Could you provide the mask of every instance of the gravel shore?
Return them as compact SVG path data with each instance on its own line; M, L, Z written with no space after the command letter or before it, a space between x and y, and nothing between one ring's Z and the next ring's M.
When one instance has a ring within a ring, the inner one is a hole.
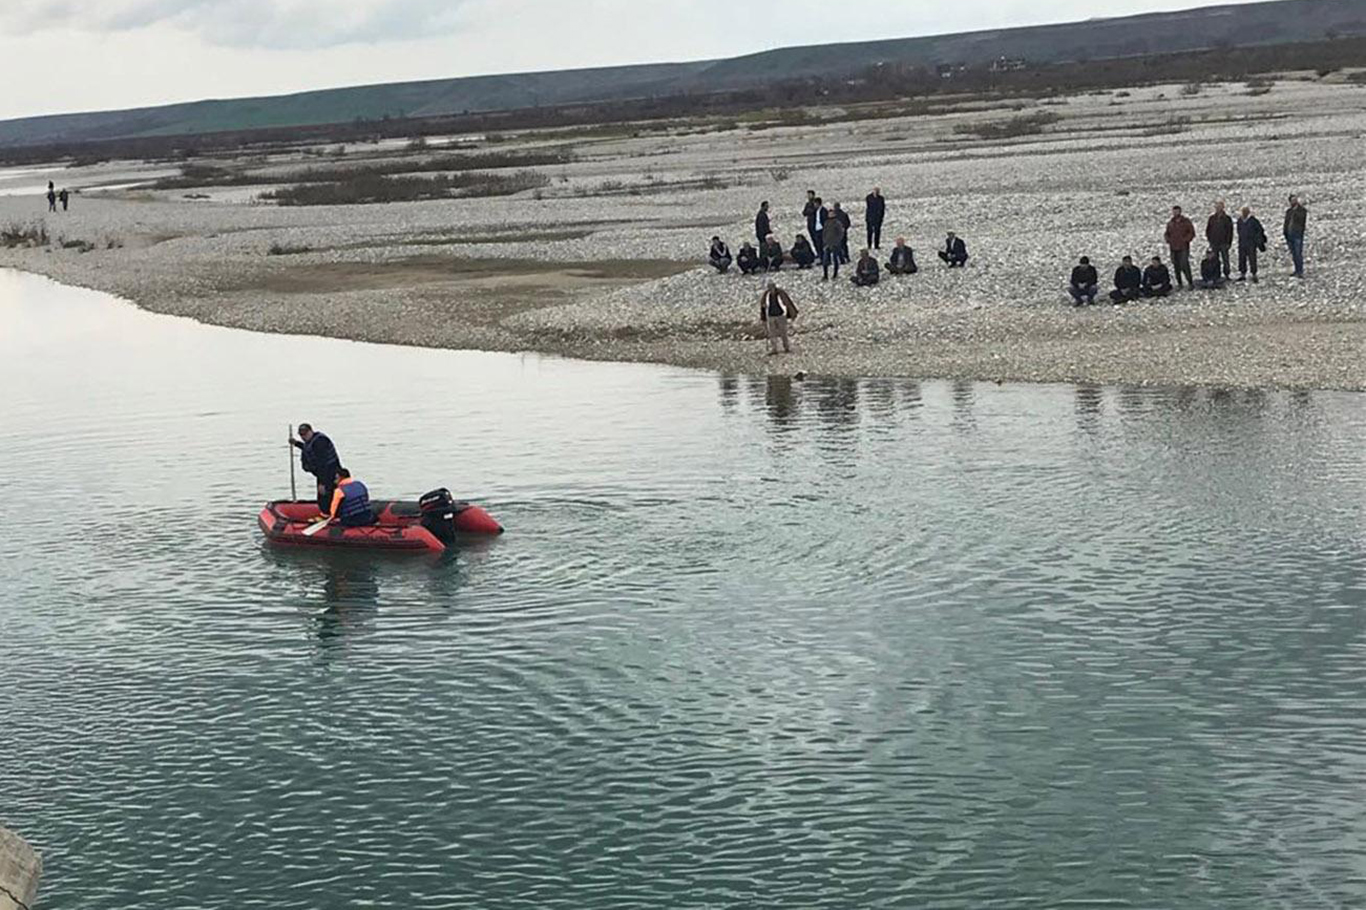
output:
M1059 99L1042 108L1062 117L1038 135L988 142L965 138L961 125L1016 117L1011 105L971 105L946 115L764 129L578 139L573 164L545 168L551 187L515 197L363 206L284 208L258 203L191 200L187 192L85 191L73 199L71 212L49 215L33 196L0 197L0 225L45 220L52 247L0 250L0 263L120 295L148 309L247 329L443 347L542 352L590 359L658 362L741 373L796 372L831 375L1366 390L1366 231L1359 215L1366 200L1366 87L1287 78L1262 95L1238 85L1210 86L1191 96L1169 85ZM923 271L866 289L786 270L777 277L801 308L793 356L767 358L756 318L762 280L698 267L713 232L737 246L748 237L758 200L769 199L785 246L804 225L799 213L808 186L855 216L852 247L862 240L862 197L876 184L890 200L881 260L897 235L907 235ZM1135 304L1074 309L1063 292L1068 271L1083 253L1097 264L1105 287L1121 255L1168 257L1160 239L1170 205L1182 204L1200 231L1215 198L1257 210L1271 239L1260 282ZM1299 192L1310 207L1308 278L1294 280L1279 232L1287 193ZM933 254L950 228L966 238L973 257L967 269L949 272ZM83 186L138 169L127 163L53 173L59 185ZM527 135L515 143L562 142L564 138ZM94 244L88 253L62 242ZM722 186L696 189L705 177Z

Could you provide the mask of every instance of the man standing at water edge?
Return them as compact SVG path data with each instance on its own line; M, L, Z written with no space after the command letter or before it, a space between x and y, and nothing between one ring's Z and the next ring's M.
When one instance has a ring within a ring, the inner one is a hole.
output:
M304 423L299 425L298 432L302 440L290 439L290 443L301 450L301 463L304 471L315 476L317 483L317 500L320 511L327 515L330 511L336 486L337 473L341 466L338 454L332 441L323 433L315 432L310 424Z
M792 353L788 333L788 322L795 319L799 313L787 292L777 287L775 282L769 281L761 297L760 314L765 326L768 339L769 355L774 356L778 354L778 345L781 340L783 353Z
M1293 277L1304 278L1304 241L1307 224L1307 211L1296 195L1290 195L1289 200L1289 207L1286 212L1284 222L1284 235L1293 260L1294 268Z

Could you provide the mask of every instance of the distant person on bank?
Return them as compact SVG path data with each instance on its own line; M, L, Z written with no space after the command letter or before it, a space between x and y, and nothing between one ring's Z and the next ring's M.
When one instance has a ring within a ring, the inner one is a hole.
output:
M65 187L57 194L61 205L62 211L67 211L69 203L69 191Z
M808 190L806 203L803 209L803 213L806 223L811 245L818 256L821 249L821 219L823 208L822 201L813 190Z
M728 247L718 236L712 236L708 262L721 274L727 273L733 261L732 256Z
M761 295L760 306L760 316L765 325L770 356L777 355L780 341L783 353L792 353L788 332L789 322L797 319L798 311L787 292L777 287L776 283L770 279Z
M765 242L766 238L773 233L769 213L769 201L763 201L757 214L755 220L755 233L757 242L761 245Z
M1116 303L1122 303L1135 300L1142 296L1143 272L1133 262L1132 257L1124 256L1120 267L1116 271L1114 277L1115 288L1110 295L1111 300Z
M1305 270L1304 253L1304 243L1307 226L1307 210L1296 195L1290 195L1289 206L1285 214L1283 229L1284 236L1294 264L1293 277L1303 279Z
M795 238L793 247L790 252L793 261L799 269L808 269L813 266L817 258L815 251L804 235L798 234Z
M771 233L765 240L759 251L761 261L765 271L779 271L784 262L784 252L780 244Z
M886 213L886 200L879 187L875 187L865 200L866 207L865 216L867 232L867 240L869 248L880 250L881 233Z
M1098 291L1099 276L1097 271L1090 261L1089 257L1083 256L1071 273L1069 287L1069 293L1076 306L1094 304Z
M1222 276L1221 261L1218 251L1210 246L1201 262L1201 277L1197 285L1202 289L1209 290L1222 288L1227 280Z
M845 244L846 237L844 224L830 211L825 222L823 232L823 240L824 248L822 261L824 273L823 280L830 280L832 267L834 277L838 279L841 260L840 251Z
M915 261L913 249L908 246L904 237L897 237L888 264L888 273L895 275L910 275L918 272L918 267Z
M851 261L848 236L852 223L851 219L847 212L843 210L840 202L835 202L833 206L832 217L839 222L843 230L841 241L839 246L840 260L843 264L847 264Z
M336 484L336 474L341 466L337 450L328 436L313 429L310 424L303 423L298 426L299 439L290 439L290 444L301 450L301 464L304 471L315 476L317 487L317 500L320 511L326 514L330 508Z
M1170 271L1160 258L1155 256L1143 271L1141 293L1144 298L1160 298L1168 296L1173 289Z
M1220 261L1223 278L1231 277L1230 253L1235 237L1235 224L1226 211L1226 206L1223 200L1215 203L1215 210L1207 221L1206 234L1207 241Z
M964 267L969 257L967 247L964 241L950 230L947 235L945 249L938 251L938 257L951 268Z
M743 242L736 259L736 264L744 275L749 275L757 272L763 267L760 258L756 250L749 242Z
M49 212L56 212L57 198L55 184L51 181L49 181L47 192L47 199L49 206Z
M850 280L854 285L860 287L870 287L878 284L880 277L880 267L877 260L873 258L869 250L865 248L861 252L855 267L855 273Z
M1250 271L1252 283L1258 282L1258 255L1267 250L1267 236L1261 223L1246 205L1241 210L1236 226L1239 250L1239 281L1245 280Z
M1174 206L1163 237L1170 251L1172 262L1172 269L1175 273L1177 288L1183 287L1183 280L1193 288L1195 284L1191 268L1190 247L1196 236L1195 228L1191 220L1184 215L1180 206Z

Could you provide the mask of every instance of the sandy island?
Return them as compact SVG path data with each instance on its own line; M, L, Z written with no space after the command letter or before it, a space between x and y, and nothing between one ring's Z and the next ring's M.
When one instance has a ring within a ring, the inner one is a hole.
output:
M962 102L947 114L787 126L606 134L526 133L504 138L499 149L572 146L574 163L542 167L551 185L509 197L348 206L282 207L254 200L256 191L83 189L68 212L49 215L36 195L0 197L0 224L44 221L54 243L44 248L0 248L0 264L120 295L148 309L241 328L447 348L542 352L596 360L647 361L741 373L797 372L853 376L1366 390L1366 323L1363 312L1366 181L1366 86L1286 77L1266 93L1231 83L1188 94L1173 85L1044 100ZM802 310L793 356L767 358L756 318L761 279L717 274L703 264L709 236L719 233L738 250L761 199L769 199L785 247L804 226L800 213L807 187L851 210L860 242L864 194L876 184L890 200L882 258L896 235L909 237L923 272L864 290L787 270L779 278ZM1168 257L1160 239L1170 205L1182 204L1201 230L1214 199L1254 206L1271 237L1260 282L1125 306L1072 309L1063 288L1077 255L1091 255L1106 285L1121 255ZM1293 190L1309 204L1308 279L1294 280L1279 229L1286 195ZM964 135L960 125L1005 120L1036 108L1060 115L1039 134L988 142ZM134 181L157 166L124 162L52 173L66 186ZM933 256L949 228L966 237L974 257L967 270L949 272ZM283 172L304 164L297 155L266 161Z

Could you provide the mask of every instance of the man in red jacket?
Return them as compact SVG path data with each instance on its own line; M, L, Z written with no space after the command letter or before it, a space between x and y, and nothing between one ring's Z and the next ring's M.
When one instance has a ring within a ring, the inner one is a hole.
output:
M1172 216L1165 230L1165 241L1171 252L1172 263L1178 288L1183 287L1183 276L1186 284L1193 289L1195 285L1190 260L1190 246L1196 236L1195 228L1190 219L1183 215L1181 207L1176 205L1172 210Z

